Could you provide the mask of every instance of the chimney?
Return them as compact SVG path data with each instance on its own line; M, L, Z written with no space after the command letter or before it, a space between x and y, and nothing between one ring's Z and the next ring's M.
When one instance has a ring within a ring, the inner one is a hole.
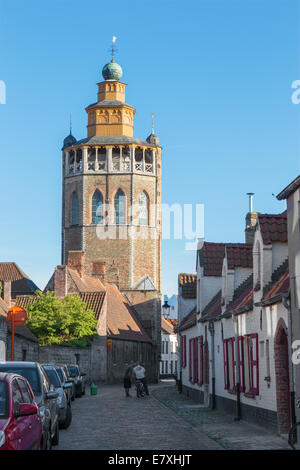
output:
M8 307L9 309L11 306L11 281L3 281L2 285L3 291L3 299L6 304Z
M254 193L246 193L249 197L249 211L246 216L245 240L246 245L247 244L252 244L253 246L254 240L254 236L256 228L258 217L258 212L253 212L253 197Z
M103 282L105 282L106 268L106 262L100 261L94 261L92 265L92 276L96 278L97 278Z
M67 266L71 269L73 269L77 271L80 277L83 277L84 273L83 260L83 256L84 252L79 250L69 250L68 253L68 257Z
M62 265L56 267L54 274L54 290L56 297L60 298L64 298L67 294L67 271L66 266Z

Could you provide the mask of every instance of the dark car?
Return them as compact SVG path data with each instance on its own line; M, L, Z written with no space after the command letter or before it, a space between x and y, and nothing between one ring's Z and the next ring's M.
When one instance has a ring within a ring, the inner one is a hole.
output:
M30 386L27 380L19 375L10 373L0 372L0 450L40 450L42 443L42 424L35 398Z
M68 404L71 406L71 405L73 382L68 380L68 377L67 377L63 367L54 364L55 369L58 374L66 395Z
M81 373L78 364L69 364L68 367L69 373L71 377L74 381L75 387L75 395L76 397L80 397L85 394L85 381L84 376L86 375L85 373Z
M42 442L42 449L51 449L52 445L58 445L59 439L59 421L58 423L59 412L57 404L57 400L58 394L52 384L51 385L47 376L38 362L26 362L8 361L6 362L0 362L0 372L8 372L18 374L26 378L28 381L34 394L37 405L39 409L39 414L42 420L43 431Z
M75 399L75 384L74 380L71 376L67 366L66 364L59 364L60 368L61 366L67 378L67 381L71 383L72 384L71 395L71 400L74 401Z
M70 384L66 384L64 387L55 368L54 364L42 364L42 366L49 379L50 383L54 386L58 394L57 402L59 410L59 424L60 428L67 429L71 423L72 418L71 405L64 390L73 386Z

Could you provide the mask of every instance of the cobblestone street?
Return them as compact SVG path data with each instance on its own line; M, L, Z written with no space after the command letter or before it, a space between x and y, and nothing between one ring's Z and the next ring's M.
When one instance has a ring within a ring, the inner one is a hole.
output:
M97 396L91 396L88 388L85 396L72 402L73 418L71 426L66 430L61 430L59 445L53 449L64 450L210 450L235 449L290 449L286 440L259 427L241 422L235 423L232 417L217 411L211 411L200 407L196 403L180 394L173 383L150 386L150 396L139 400L135 396L126 399L122 386L111 386L105 385L98 388Z

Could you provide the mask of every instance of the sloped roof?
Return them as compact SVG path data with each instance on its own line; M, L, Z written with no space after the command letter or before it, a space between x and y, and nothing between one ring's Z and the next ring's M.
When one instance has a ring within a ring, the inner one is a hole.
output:
M0 262L0 281L11 282L11 294L14 299L18 295L23 295L32 294L39 289L38 287L20 267L14 262Z
M116 286L107 284L105 285L107 298L107 335L112 338L118 339L139 341L144 342L151 342L151 341L135 314L134 309L129 304L125 298L121 293Z
M233 299L228 305L225 312L222 314L225 316L230 315L233 313L242 313L246 311L252 310L253 306L253 273L234 291Z
M95 314L95 318L98 320L100 315L103 304L104 299L106 295L104 291L102 292L90 292L88 293L84 292L80 293L80 295L81 299L85 302L88 309L92 310Z
M105 290L104 286L99 279L94 278L86 276L80 277L77 271L68 267L67 266L68 272L69 274L77 288L80 293L97 292L105 292Z
M233 269L236 267L245 267L252 268L253 264L252 245L246 244L227 244L226 247L227 264L229 269Z
M202 249L198 250L197 257L197 265L199 261L201 267L203 267L204 271L204 276L214 276L221 277L222 273L223 260L225 255L225 248L226 244L224 243L204 242Z
M166 333L170 334L174 334L174 327L176 327L178 323L177 320L173 320L168 318L165 318L163 315L161 318L161 329L165 331Z
M196 307L194 307L194 309L184 318L176 329L176 331L183 331L192 327L196 325L197 324L197 320Z
M222 294L220 289L210 301L203 310L202 313L201 317L199 321L207 321L211 319L213 319L221 315L222 310L221 301Z
M181 288L181 294L183 298L196 298L197 277L197 275L195 274L180 273L178 276L178 281L179 285Z
M37 298L36 295L18 295L17 297L16 295L15 304L16 306L23 307L26 311L26 307L31 304L34 303Z
M293 192L299 188L300 184L300 175L299 175L284 189L276 196L278 200L282 200L288 198Z
M264 288L262 301L265 303L272 303L277 301L281 301L281 294L288 294L290 284L289 269L288 258L273 272L271 282Z
M287 215L285 210L282 214L259 214L258 219L263 240L264 244L268 245L277 242L287 243Z

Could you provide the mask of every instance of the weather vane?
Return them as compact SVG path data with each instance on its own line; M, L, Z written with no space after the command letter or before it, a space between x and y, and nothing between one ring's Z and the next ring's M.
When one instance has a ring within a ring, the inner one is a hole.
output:
M111 59L112 63L114 60L114 56L117 51L118 51L115 46L115 41L116 43L117 38L118 37L114 36L112 38L112 44L110 49L108 50L110 51L112 56L112 61Z
M152 134L154 134L154 113L152 113Z
M70 112L70 133L72 136L72 115Z

